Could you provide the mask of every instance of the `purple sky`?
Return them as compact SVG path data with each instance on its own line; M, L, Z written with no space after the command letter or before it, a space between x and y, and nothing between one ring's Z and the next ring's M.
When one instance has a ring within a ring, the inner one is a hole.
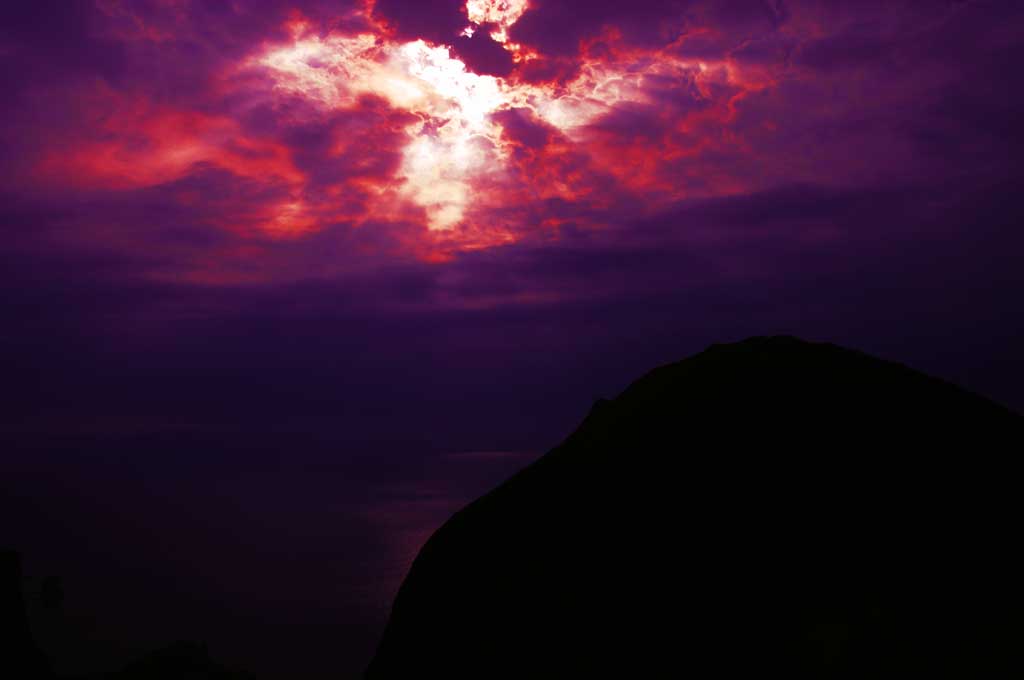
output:
M503 14L486 2L435 0L207 2L196 0L41 0L0 9L0 226L0 351L5 359L0 407L0 540L13 535L30 572L65 576L70 623L57 662L69 670L104 664L177 637L204 637L218 656L255 670L356 673L369 659L395 588L420 543L449 513L567 435L598 396L612 396L640 373L715 343L780 332L836 342L909 364L1024 410L1024 240L1020 174L1024 7L1013 1L652 0L511 2Z

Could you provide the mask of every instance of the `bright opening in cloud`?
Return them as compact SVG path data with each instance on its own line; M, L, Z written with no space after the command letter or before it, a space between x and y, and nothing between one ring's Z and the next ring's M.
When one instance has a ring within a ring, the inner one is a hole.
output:
M299 26L291 44L273 47L257 57L256 62L270 71L279 92L308 100L329 111L355 107L362 96L381 97L396 109L412 113L416 119L404 129L408 139L403 149L396 194L423 210L431 231L448 231L463 223L479 195L478 182L483 177L498 183L508 179L509 141L493 114L500 111L524 109L571 140L580 136L588 124L623 102L648 102L647 80L653 78L664 86L665 79L683 81L715 77L706 69L668 57L639 66L627 62L584 65L576 79L560 86L549 84L537 85L473 73L445 47L419 40L398 44L368 33L354 36L308 34ZM472 20L510 26L527 8L526 2L469 2L466 7ZM383 187L379 210L394 210Z
M466 5L467 17L473 25L465 29L464 34L470 37L475 33L475 26L487 23L498 25L498 29L490 33L490 37L497 42L505 44L508 40L508 30L522 15L528 8L528 0L467 0Z

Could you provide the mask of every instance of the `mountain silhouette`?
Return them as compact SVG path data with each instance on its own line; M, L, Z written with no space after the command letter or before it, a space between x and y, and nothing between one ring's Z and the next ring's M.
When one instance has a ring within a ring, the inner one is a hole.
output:
M1024 451L1024 419L995 403L905 367L831 345L773 336L712 347L692 358L651 371L611 401L600 400L574 434L507 482L454 515L422 548L394 602L392 614L366 678L709 677L1024 677L1024 564L1019 554L1021 494L1018 460Z

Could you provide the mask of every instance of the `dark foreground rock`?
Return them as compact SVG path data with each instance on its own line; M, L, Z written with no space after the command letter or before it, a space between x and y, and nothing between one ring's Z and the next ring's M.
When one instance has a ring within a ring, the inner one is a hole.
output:
M153 651L132 662L125 668L119 672L104 676L104 680L244 680L246 676L228 669L212 659L205 644L185 641L180 641L164 648Z
M55 678L45 655L35 643L31 630L24 597L20 555L14 550L0 550L0 678L7 680L51 680ZM245 680L250 676L229 669L213 660L204 644L182 641L148 653L136 659L119 671L85 676L73 676L66 680Z
M48 661L36 644L31 631L24 599L21 561L18 553L10 550L0 550L0 677L24 680L34 680L52 677Z
M453 517L424 546L394 603L391 619L367 675L370 680L389 678L686 677L1024 677L1024 564L1020 558L1021 478L1017 470L1024 447L1024 419L992 402L906 368L840 348L788 338L758 338L731 345L715 346L690 359L652 371L613 400L600 402L576 432L543 458Z

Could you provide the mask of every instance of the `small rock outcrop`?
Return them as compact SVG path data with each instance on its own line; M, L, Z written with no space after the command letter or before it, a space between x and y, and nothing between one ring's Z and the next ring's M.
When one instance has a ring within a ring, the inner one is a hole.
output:
M35 643L30 626L23 594L21 561L19 553L9 550L0 550L0 677L33 680L52 677L47 659Z

